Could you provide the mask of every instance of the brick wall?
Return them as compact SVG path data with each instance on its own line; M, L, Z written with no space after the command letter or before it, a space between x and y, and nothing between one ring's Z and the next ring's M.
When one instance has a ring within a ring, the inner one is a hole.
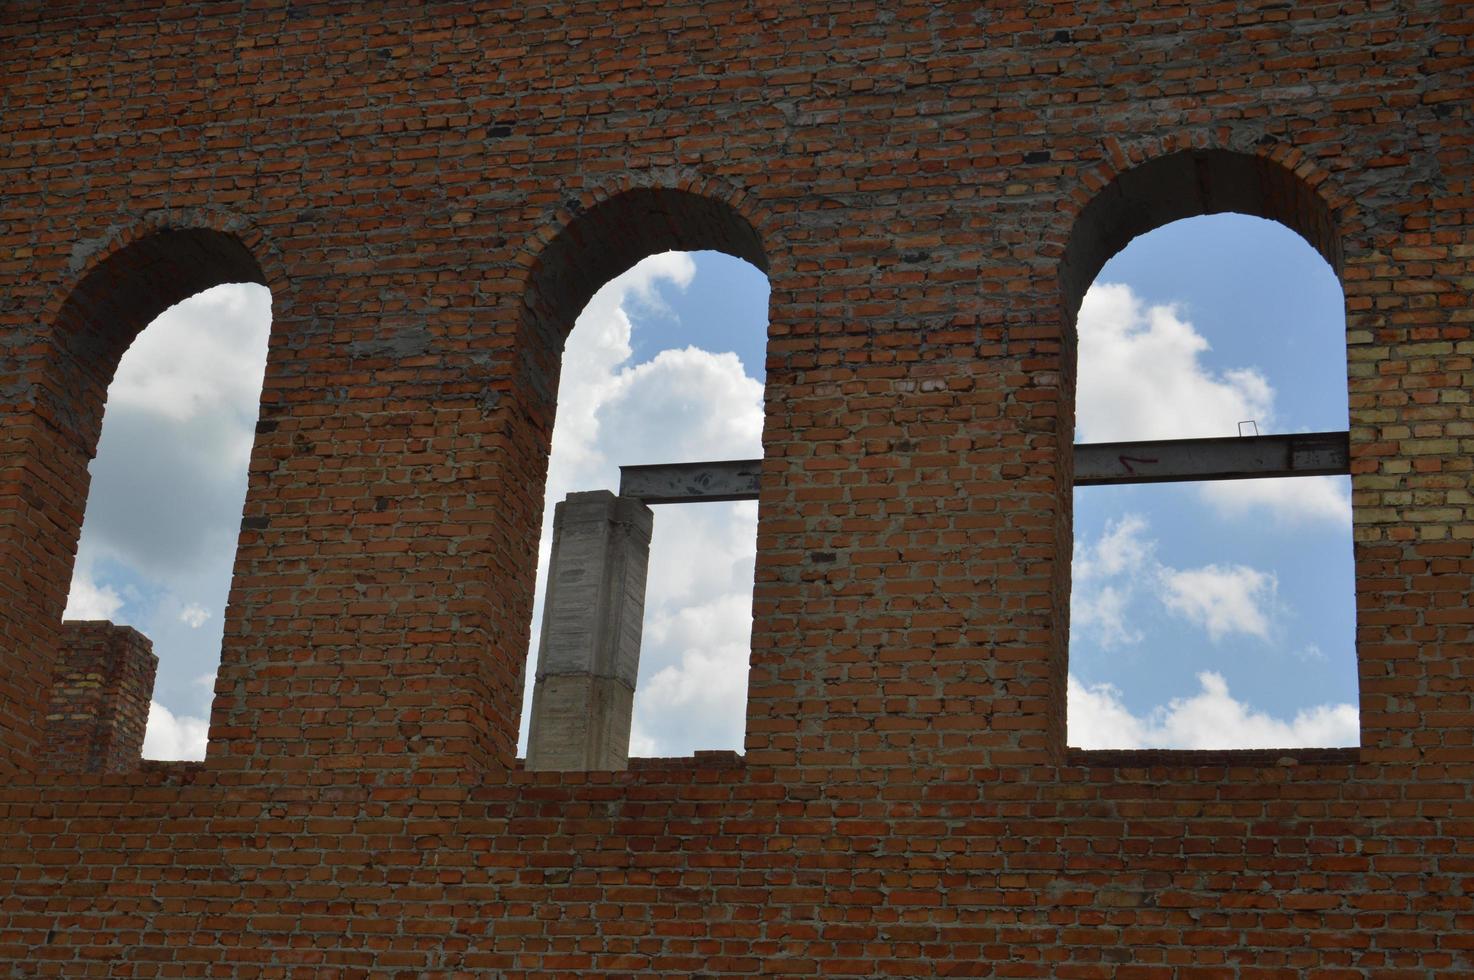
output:
M124 772L138 768L157 665L151 642L132 628L103 621L69 621L62 625L63 638L46 713L46 739L40 765L45 769L99 774Z
M332 2L176 5L17 1L0 15L0 773L0 963L24 975L532 975L1459 976L1474 973L1474 660L1470 290L1474 277L1474 7L1446 2L934 4L360 5ZM1349 752L1077 753L1064 745L1074 301L1109 250L1163 220L1225 207L1283 220L1333 261L1346 291L1362 746ZM668 248L721 248L763 267L773 288L746 754L639 763L627 774L525 774L513 757L545 467L563 334L594 287L648 253ZM173 300L221 281L268 284L274 324L206 761L96 777L38 769L67 589L107 379L136 331Z

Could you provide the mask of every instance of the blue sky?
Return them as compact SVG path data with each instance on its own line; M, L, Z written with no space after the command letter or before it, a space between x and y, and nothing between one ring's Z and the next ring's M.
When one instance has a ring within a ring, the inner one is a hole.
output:
M1349 502L1345 478L1077 489L1069 740L1084 747L1341 745L1357 740ZM68 616L131 622L153 638L161 661L146 756L201 756L269 321L269 298L262 287L229 286L210 291L164 314L127 353L110 398ZM1327 264L1295 234L1270 222L1229 214L1176 223L1138 239L1103 269L1080 314L1079 441L1235 434L1238 421L1253 418L1265 433L1346 428L1344 321L1340 288ZM758 456L768 293L765 276L745 263L713 252L651 256L593 298L568 341L549 476L549 506L569 491L616 487L619 464ZM742 747L756 504L658 506L631 752L638 756Z

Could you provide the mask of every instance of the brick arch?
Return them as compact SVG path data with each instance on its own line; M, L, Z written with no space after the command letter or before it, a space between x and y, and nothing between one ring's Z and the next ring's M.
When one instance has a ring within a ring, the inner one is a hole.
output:
M95 270L111 262L136 243L164 232L184 231L213 232L232 238L251 253L252 263L262 277L261 283L275 289L285 281L285 264L277 246L251 219L237 212L215 208L166 208L147 211L127 220L108 224L101 234L74 242L66 276L60 278L41 311L43 323L53 323L60 311Z
M646 185L630 183L608 190L592 190L568 201L558 213L554 232L534 251L524 297L524 314L540 333L551 334L561 342L577 316L599 288L650 255L666 251L718 250L751 263L765 274L769 272L769 260L761 228L762 216L747 213L745 194L719 182L689 179L663 184Z
M278 266L260 234L239 216L218 212L158 212L98 240L80 243L74 250L75 279L55 295L42 316L55 342L52 353L42 365L37 394L38 408L49 423L91 457L95 453L107 391L123 353L150 322L167 308L204 290L227 283L250 282L268 286L281 275L268 276L267 269ZM257 256L268 254L266 267Z
M1085 175L1074 199L1073 220L1058 269L1067 323L1072 324L1083 296L1105 263L1135 238L1171 222L1201 215L1234 212L1275 220L1301 235L1330 265L1339 277L1343 270L1343 239L1356 224L1353 202L1335 190L1325 176L1297 151L1276 145L1246 152L1186 139L1127 150L1115 145L1099 169Z

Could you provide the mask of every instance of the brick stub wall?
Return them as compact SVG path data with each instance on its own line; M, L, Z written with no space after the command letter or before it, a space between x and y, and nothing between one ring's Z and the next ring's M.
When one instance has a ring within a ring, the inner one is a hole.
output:
M46 740L42 759L44 769L89 773L119 773L138 768L158 661L149 640L132 628L103 621L67 621L62 628L63 644L46 712Z

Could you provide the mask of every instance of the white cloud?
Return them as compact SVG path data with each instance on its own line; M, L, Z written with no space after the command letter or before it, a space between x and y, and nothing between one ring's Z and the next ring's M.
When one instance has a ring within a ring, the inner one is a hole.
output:
M1219 481L1203 483L1199 491L1204 500L1223 516L1242 519L1265 513L1281 525L1320 522L1341 525L1349 530L1352 516L1349 489L1349 478L1328 476Z
M66 620L112 620L125 603L123 599L112 587L100 585L94 581L89 569L84 568L79 560L73 576L66 606L62 618Z
M756 550L756 501L737 502L659 506L653 508L655 516L647 594L647 621L685 605L705 603L739 591L750 601Z
M595 444L601 433L599 410L622 384L620 367L633 355L631 309L657 316L670 316L657 290L665 283L684 290L695 276L695 261L686 253L671 252L649 257L601 288L583 310L569 336L563 356L548 487L564 486L554 480L575 478L581 471L598 470L606 459Z
M1185 570L1164 568L1162 573L1163 601L1168 608L1207 630L1210 638L1215 642L1232 633L1245 633L1265 640L1269 640L1270 620L1266 610L1273 607L1278 582L1274 575L1241 565L1209 565Z
M1155 542L1146 539L1147 521L1139 515L1127 514L1118 520L1108 522L1104 532L1094 545L1077 539L1074 549L1073 573L1077 581L1115 577L1125 573L1153 567Z
M1103 649L1112 650L1124 645L1139 643L1144 637L1144 632L1128 625L1129 606L1133 600L1133 588L1104 585L1094 590L1078 589L1072 594L1071 611L1071 629L1077 631L1091 631L1097 644Z
M181 610L178 617L179 621L186 624L192 629L199 629L211 616L211 612L197 603L191 603Z
M1146 746L1145 733L1149 726L1147 721L1133 715L1122 702L1119 688L1107 683L1087 687L1071 673L1067 682L1067 741L1069 745L1081 748L1140 748Z
M598 410L606 457L621 465L652 462L695 461L760 455L763 385L745 374L739 358L733 353L713 353L693 347L662 350L652 360L626 368L613 379Z
M1247 367L1214 372L1201 359L1211 346L1174 305L1147 305L1125 284L1097 283L1085 294L1078 316L1077 438L1085 442L1237 435L1239 421L1254 419L1265 430L1273 420L1274 392L1259 369Z
M1069 744L1082 748L1174 748L1185 749L1318 747L1353 746L1359 743L1358 710L1351 704L1325 704L1301 710L1288 722L1255 710L1232 696L1224 677L1212 671L1198 674L1200 692L1188 698L1175 699L1138 717L1123 704L1119 690L1110 684L1086 685L1072 675L1068 682Z
M175 714L157 701L151 702L142 752L143 758L165 760L199 760L204 758L208 737L208 720L204 718Z
M257 418L270 322L270 293L263 286L238 284L209 289L167 310L142 331L121 360L110 391L97 455L90 466L93 482L81 537L84 545L154 580L171 579L176 586L195 585L207 574L216 581L218 598L204 605L215 612L222 608L247 480L247 467Z
M643 671L636 693L633 743L637 741L659 755L688 754L696 749L741 748L744 731L751 623L750 580L747 592L729 592L701 604L676 607L657 615L646 627L646 653L656 660L671 660L650 675Z
M1206 565L1179 570L1156 559L1156 542L1149 537L1149 525L1141 515L1129 514L1109 523L1096 542L1076 540L1071 603L1072 630L1107 650L1142 641L1143 630L1129 624L1141 621L1141 605L1161 607L1204 629L1214 642L1237 632L1268 641L1271 636L1278 584L1275 574L1242 565Z
M1155 543L1146 537L1147 523L1140 515L1129 514L1116 521L1109 522L1100 538L1093 544L1076 539L1072 569L1074 584L1071 599L1071 630L1082 635L1088 632L1101 648L1108 650L1140 642L1144 632L1128 625L1129 609L1136 597L1139 583L1148 580L1159 566L1154 556Z
M1274 574L1238 564L1210 564L1183 570L1158 561L1149 524L1137 514L1109 523L1095 542L1076 540L1076 560L1085 574L1077 577L1071 599L1073 650L1082 639L1105 652L1146 639L1148 625L1164 613L1176 616L1204 631L1215 642L1236 633L1269 644L1279 633L1278 583ZM1232 697L1224 678L1216 672L1199 673L1200 691L1192 697L1175 699L1142 715L1133 714L1124 703L1120 689L1109 683L1089 685L1070 675L1068 717L1070 744L1087 748L1239 748L1353 745L1359 736L1357 707L1349 704L1322 705L1300 711L1288 721L1272 717ZM1300 660L1325 659L1313 642L1292 652Z

